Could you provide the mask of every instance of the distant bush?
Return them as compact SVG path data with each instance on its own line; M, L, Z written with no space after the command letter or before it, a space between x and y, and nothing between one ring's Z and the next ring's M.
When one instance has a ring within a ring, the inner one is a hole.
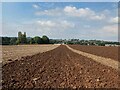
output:
M34 41L35 43L36 44L42 44L42 40L39 36L35 36L34 39L33 43Z
M17 39L18 38L14 37L10 39L10 45L16 45L17 43L16 44Z
M45 44L49 44L49 38L48 37L44 35L43 37L42 35L42 43Z
M31 38L29 43L32 44L34 44L35 43L34 38Z
M10 43L10 38L8 37L2 37L2 45L9 45Z

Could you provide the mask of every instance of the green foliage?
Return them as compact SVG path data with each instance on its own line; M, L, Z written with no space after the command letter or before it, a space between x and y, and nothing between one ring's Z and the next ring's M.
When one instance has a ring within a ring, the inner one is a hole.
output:
M105 46L105 43L98 43L98 46Z
M35 36L34 38L34 42L37 44L41 44L42 43L42 39L38 36Z
M64 39L50 39L46 36L45 35L41 38L38 36L33 37L35 38L27 37L26 38L26 33L25 31L23 35L21 32L18 32L18 38L16 37L0 37L0 41L1 43L0 44L5 45L9 45L24 44L64 44L62 43L67 44L73 44L86 45L90 45L105 46L106 44L111 45L120 45L120 42L105 41L101 40L85 40L73 39L65 40L67 39L62 40Z
M16 43L17 45L20 44L19 40L17 40Z
M16 45L17 38L15 37L14 37L10 39L10 45Z
M44 35L42 38L42 43L45 44L49 44L49 38L48 37Z
M89 42L89 45L95 45L95 43L93 42Z
M34 38L31 38L30 40L30 44L34 44L35 43Z
M63 42L62 40L57 40L59 39L53 40L55 39L50 39L49 42L51 44L59 44Z
M75 44L71 41L68 41L67 44Z
M1 43L0 44L5 45L10 45L23 44L49 44L50 42L49 38L46 36L45 35L41 38L38 36L33 37L35 38L27 37L26 38L26 33L25 31L23 35L21 32L18 32L18 37L2 37L0 38L1 42L0 40Z
M2 45L9 45L10 43L10 38L8 37L2 37Z

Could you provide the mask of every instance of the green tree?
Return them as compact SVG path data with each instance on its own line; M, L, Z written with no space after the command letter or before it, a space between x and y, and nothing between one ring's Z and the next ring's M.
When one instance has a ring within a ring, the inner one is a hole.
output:
M48 37L44 35L45 36L42 36L43 45L44 44L49 44L49 38Z
M99 43L99 46L105 46L105 43Z
M10 43L10 38L8 37L2 37L2 45L9 45Z
M31 38L30 40L30 44L34 44L35 43L34 38Z
M75 44L71 41L68 41L67 44Z
M42 39L38 36L35 36L34 39L35 43L38 44L42 43Z
M10 44L12 45L16 45L17 38L15 37L14 37L10 39Z

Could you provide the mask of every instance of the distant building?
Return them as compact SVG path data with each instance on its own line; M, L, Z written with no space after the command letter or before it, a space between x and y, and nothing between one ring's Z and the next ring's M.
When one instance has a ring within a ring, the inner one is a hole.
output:
M26 37L26 33L25 31L22 35L22 32L19 31L18 33L18 37L22 37L22 36Z
M27 43L26 33L25 31L22 35L22 32L18 32L18 35L17 44L23 44Z
M118 46L120 45L112 44L105 44L105 46Z

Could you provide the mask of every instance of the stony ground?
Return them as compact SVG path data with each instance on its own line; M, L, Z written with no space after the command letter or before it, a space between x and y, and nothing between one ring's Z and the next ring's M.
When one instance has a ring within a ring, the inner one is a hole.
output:
M62 45L61 46L53 50L47 52L41 53L31 56L24 57L20 60L17 60L13 62L6 64L2 66L3 70L2 71L3 75L2 84L4 89L7 88L118 88L118 85L120 85L119 76L118 71L116 70L91 60L90 59L75 53L68 49L66 46Z

